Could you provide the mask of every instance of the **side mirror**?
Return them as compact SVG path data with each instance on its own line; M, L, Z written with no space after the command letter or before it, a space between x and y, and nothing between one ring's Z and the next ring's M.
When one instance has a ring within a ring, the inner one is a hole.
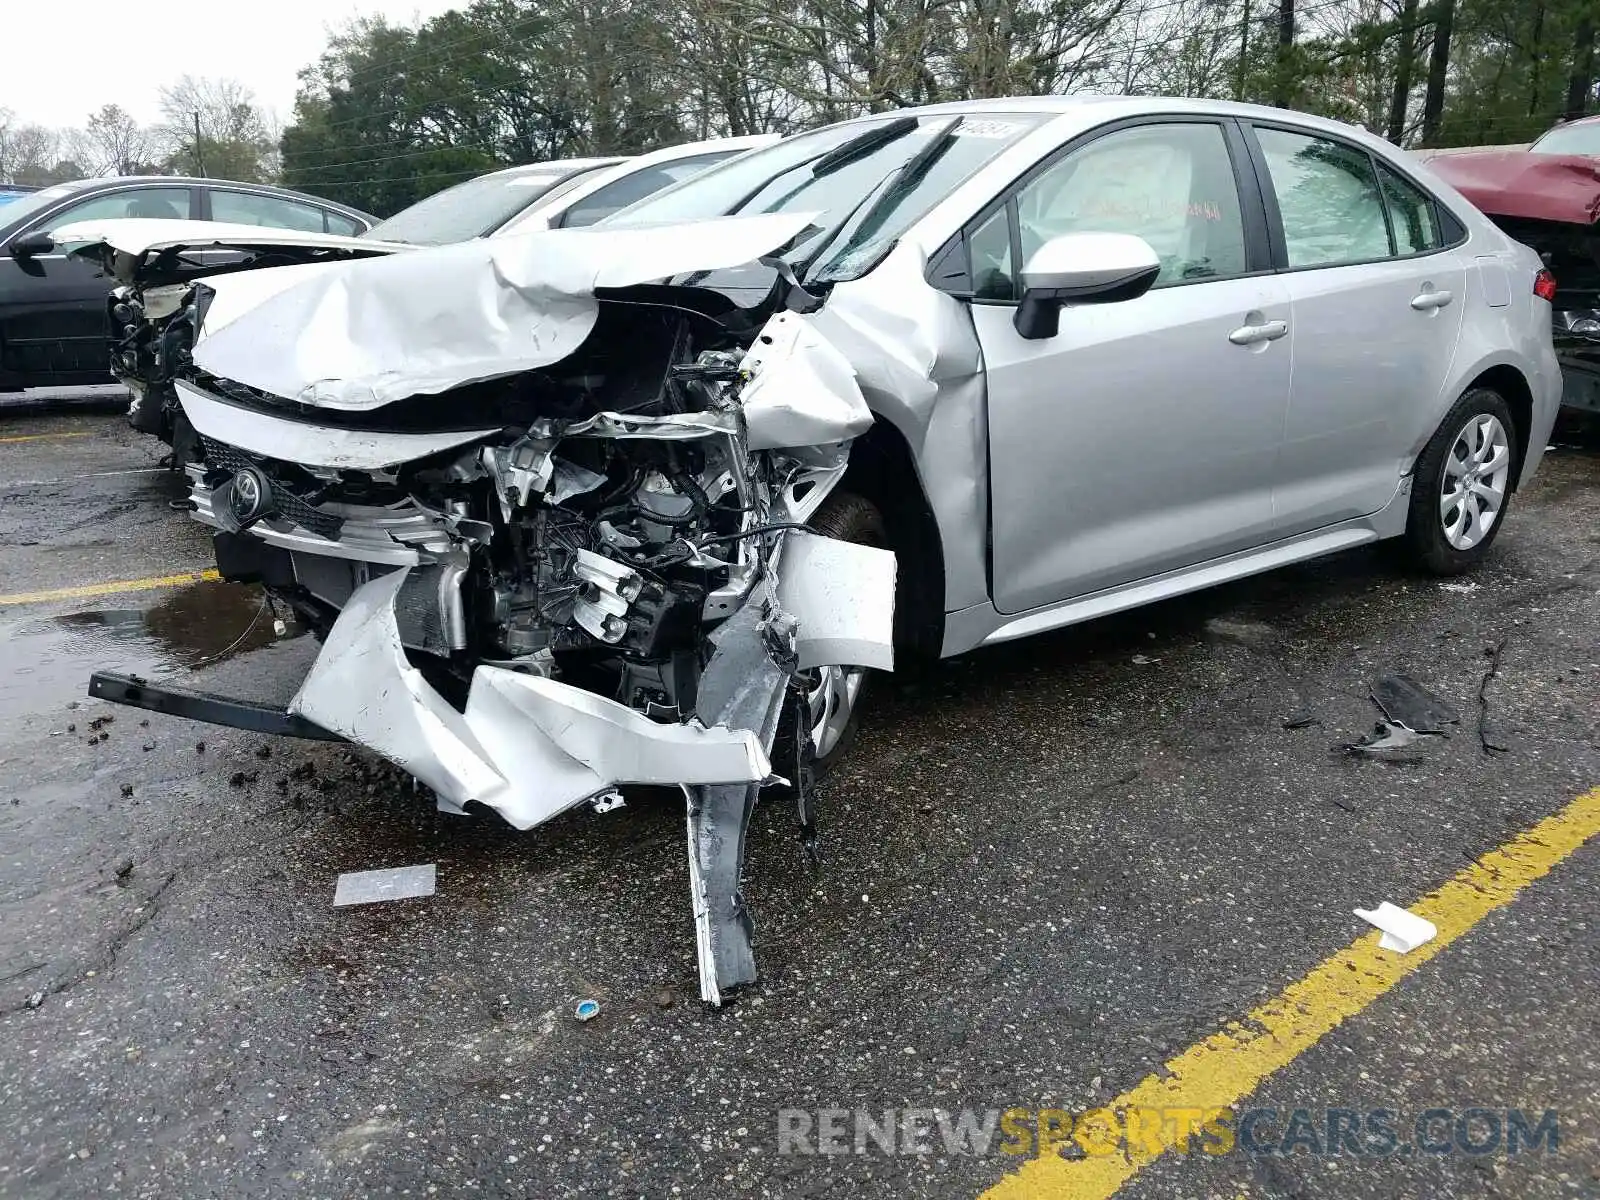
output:
M1013 320L1020 337L1031 340L1052 338L1058 333L1060 308L1065 304L1111 303L1137 298L1150 288L1160 271L1160 260L1151 246L1139 236L1113 233L1072 233L1050 239L1029 258L1021 274L1023 297Z
M7 249L14 258L23 259L52 253L56 247L49 232L39 230L22 235L12 241Z

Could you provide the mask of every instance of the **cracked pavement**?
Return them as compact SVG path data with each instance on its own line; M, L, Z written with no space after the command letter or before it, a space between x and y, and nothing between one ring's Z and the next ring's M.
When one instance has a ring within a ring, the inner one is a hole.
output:
M315 649L304 636L276 640L249 590L218 583L0 606L0 1196L398 1194L959 1196L977 1194L1016 1165L1000 1156L778 1155L779 1108L1090 1107L1282 988L1362 932L1350 909L1417 897L1600 781L1600 455L1593 441L1550 454L1482 570L1450 585L1405 574L1369 549L878 680L852 755L820 791L821 868L808 868L788 805L764 802L752 827L746 883L763 980L720 1012L698 1004L681 798L642 791L604 817L580 811L521 835L485 815L447 817L386 766L337 746L274 740L89 701L82 690L92 668L165 672L220 693L286 699ZM1589 846L1267 1083L1257 1099L1282 1106L1524 1105L1563 1112L1560 1153L1496 1160L1164 1159L1129 1184L1128 1196L1564 1196L1600 1194L1597 847ZM0 449L0 592L31 594L208 567L205 531L168 507L174 481L152 469L162 447L107 414L7 417L7 433L41 437ZM1460 724L1383 762L1339 750L1379 719L1367 687L1390 672L1406 672L1460 710ZM333 910L334 880L341 871L437 862L435 897ZM590 1023L572 1017L584 997L601 1004Z

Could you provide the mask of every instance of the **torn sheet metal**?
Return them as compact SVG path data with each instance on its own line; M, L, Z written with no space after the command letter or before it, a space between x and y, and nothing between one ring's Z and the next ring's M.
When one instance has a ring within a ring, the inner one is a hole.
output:
M753 981L757 976L753 945L754 926L742 894L742 873L746 832L757 801L758 785L685 787L690 884L697 943L701 998L708 1003L720 1005L724 991ZM700 684L696 709L701 723L718 728L738 728L753 731L764 746L770 746L777 731L789 678L794 670L794 619L782 611L765 580L753 588L738 611L711 635L714 650Z
M587 799L627 784L757 784L771 774L764 741L748 728L708 729L697 723L663 725L622 704L558 681L486 665L475 670L464 712L454 710L407 660L395 613L395 600L409 572L403 568L380 576L357 588L334 624L321 651L288 710L376 752L433 788L454 810L473 800L497 809L516 829L528 829Z
M415 250L411 245L350 236L234 223L175 219L115 218L72 223L50 231L56 246L85 246L101 243L121 254L136 256L167 249L221 249L332 248L378 253Z
M988 427L981 351L966 302L926 285L927 259L915 245L907 241L864 277L835 284L824 307L806 319L853 366L859 386L876 418L894 426L915 453L921 479L935 517L943 567L942 594L934 603L946 635L943 651L946 655L978 645L990 629L964 626L943 617L970 607L992 610L988 588L989 481L987 477Z
M1406 674L1384 676L1371 685L1370 696L1389 721L1405 727L1418 734L1441 734L1446 732L1446 726L1460 721L1459 711L1447 702L1427 690Z
M358 237L241 224L176 219L116 218L71 223L49 231L56 248L100 263L122 284L141 282L157 257L166 252L234 250L249 254L278 251L327 251L349 257L369 257L416 250L416 246Z
M657 227L554 230L475 241L336 265L276 294L195 343L194 362L205 371L299 402L347 411L367 411L410 395L429 394L547 366L572 354L589 334L598 315L597 288L621 288L691 271L734 267L757 259L795 237L815 219L812 213L727 218ZM223 298L241 276L219 276L206 285Z
M874 419L858 385L851 364L799 314L783 311L769 320L740 364L740 370L751 378L739 395L748 430L748 448L753 451L778 448L808 447L844 441L867 431Z
M333 906L337 907L367 904L402 899L433 896L436 889L436 864L429 864L415 866L343 873L338 876Z
M888 671L893 669L893 619L897 561L893 552L815 534L795 532L785 537L778 569L778 602L798 623L797 646L799 669L833 665L868 667Z
M322 649L287 710L373 750L458 804L471 798L489 802L505 793L508 784L476 742L462 715L452 708L407 660L397 624L394 601L409 571L402 569L378 576L355 590L327 636Z

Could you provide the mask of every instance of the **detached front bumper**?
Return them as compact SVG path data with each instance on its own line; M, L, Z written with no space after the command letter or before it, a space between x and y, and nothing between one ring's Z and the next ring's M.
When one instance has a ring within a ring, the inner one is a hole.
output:
M660 724L619 703L553 679L483 664L474 671L465 710L454 710L407 660L394 605L410 571L403 569L373 579L357 589L335 623L320 654L288 709L288 713L375 751L433 788L447 808L475 801L495 808L516 829L529 829L578 804L631 784L707 785L760 783L771 773L765 749L753 731Z
M786 535L776 578L757 581L735 612L710 635L711 654L701 680L696 715L680 724L662 724L623 704L547 677L481 663L473 672L466 704L458 712L408 660L396 604L416 567L394 569L355 587L286 713L246 702L152 686L137 678L101 673L91 679L90 694L110 701L265 733L353 742L376 752L435 789L442 808L459 812L469 800L493 807L514 827L525 830L628 784L678 785L686 795L689 868L702 1000L718 1005L726 991L756 979L752 927L741 886L745 834L761 785L774 778L768 758L786 691L797 670L843 664L891 668L895 556L885 551L799 532Z

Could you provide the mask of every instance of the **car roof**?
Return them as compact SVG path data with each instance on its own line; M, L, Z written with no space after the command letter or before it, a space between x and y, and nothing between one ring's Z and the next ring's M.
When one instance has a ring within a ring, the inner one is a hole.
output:
M76 192L88 192L126 186L206 187L244 190L303 202L348 214L375 223L377 218L363 211L341 203L311 194L262 183L204 177L152 175L126 175L122 176L101 176L69 181L54 186L72 189Z
M526 164L522 164L485 173L474 178L503 177L514 177L518 175L546 173L559 169L572 173L582 170L611 166L628 160L628 156L602 156L596 157L572 158L540 161Z
M1307 113L1242 102L1159 95L1137 96L1085 93L1070 95L1018 96L951 101L915 107L889 110L835 123L840 125L871 120L888 120L907 115L947 115L1036 113L1051 116L1083 115L1090 109L1106 119L1153 114L1187 114L1232 116L1267 121L1289 121L1307 127L1326 129L1331 132L1371 134L1357 126Z

